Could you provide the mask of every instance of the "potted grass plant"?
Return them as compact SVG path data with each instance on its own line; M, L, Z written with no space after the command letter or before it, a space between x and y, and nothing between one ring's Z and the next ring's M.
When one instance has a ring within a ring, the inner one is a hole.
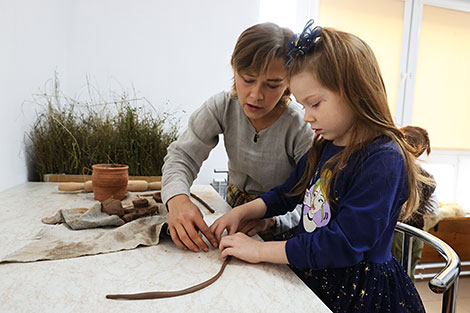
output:
M178 121L166 112L160 113L143 97L129 97L128 93L124 92L115 95L110 99L104 99L100 96L100 101L96 101L97 97L89 94L89 99L83 101L64 95L60 89L60 84L57 75L49 83L46 91L33 97L33 101L38 104L39 109L36 120L27 134L25 140L30 180L48 181L49 174L66 174L81 178L77 181L90 180L92 171L92 165L100 163L115 164L125 164L129 166L129 177L161 177L161 169L169 144L177 139ZM89 86L87 90L97 90ZM71 181L76 179L65 179Z

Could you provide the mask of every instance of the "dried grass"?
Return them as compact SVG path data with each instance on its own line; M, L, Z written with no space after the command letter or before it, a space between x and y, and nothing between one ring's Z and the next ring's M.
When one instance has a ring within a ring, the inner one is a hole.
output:
M144 98L130 98L127 93L123 93L111 100L97 103L89 88L90 100L84 102L62 95L57 75L53 81L53 91L34 96L34 100L43 110L37 113L37 119L27 136L28 140L26 150L29 162L36 177L42 180L44 174L54 173L77 174L91 174L93 164L100 163L125 164L129 165L129 175L136 176L160 176L164 157L170 143L177 139L177 121L168 114L164 113L158 114L151 104Z

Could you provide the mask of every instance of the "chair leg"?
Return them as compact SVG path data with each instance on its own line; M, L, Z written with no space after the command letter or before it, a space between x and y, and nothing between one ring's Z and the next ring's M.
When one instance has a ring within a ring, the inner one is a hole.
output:
M442 306L442 313L455 313L456 311L457 292L458 290L458 278L456 278L453 284L445 291L443 295Z
M402 265L408 275L412 274L411 273L412 257L412 245L413 245L412 241L412 237L405 233L403 233L402 249L401 262Z

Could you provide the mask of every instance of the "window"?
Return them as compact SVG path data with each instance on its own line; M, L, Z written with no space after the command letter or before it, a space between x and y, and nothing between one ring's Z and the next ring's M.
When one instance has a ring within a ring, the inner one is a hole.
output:
M423 12L416 75L415 90L412 117L412 125L419 125L428 130L431 138L433 147L443 149L470 149L470 87L469 83L470 63L470 15L469 13L424 5Z
M410 32L415 34L414 40L410 42L411 49L408 72L411 78L408 82L409 91L404 92L404 112L403 121L420 126L428 130L433 150L424 167L435 176L437 183L437 196L441 202L455 202L470 210L470 199L465 195L470 187L470 124L468 120L470 116L470 88L467 82L467 76L470 71L470 42L463 38L470 38L470 2L457 0L432 1L428 0L414 0L411 4L413 13L412 18L413 28Z

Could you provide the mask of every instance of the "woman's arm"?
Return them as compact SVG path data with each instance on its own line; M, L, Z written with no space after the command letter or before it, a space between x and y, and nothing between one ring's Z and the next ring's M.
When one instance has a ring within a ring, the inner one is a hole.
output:
M217 247L218 243L205 222L199 209L189 198L191 185L199 172L202 163L208 156L210 152L218 143L218 135L222 132L220 118L217 114L217 106L223 106L228 95L221 93L209 99L196 111L191 115L187 129L178 139L169 146L162 170L163 174L162 181L162 199L169 211L169 228L172 239L178 247L195 251L203 250L208 252L208 247L197 231L202 232L213 246Z
M185 194L189 197L190 194L189 189L197 175L203 162L205 161L212 150L217 144L219 140L219 134L223 133L221 122L222 117L219 112L224 110L225 106L230 99L228 94L224 93L219 93L208 100L190 116L187 129L180 135L178 139L169 146L167 154L164 159L164 163L162 169L162 200L165 204L173 197L179 194Z

